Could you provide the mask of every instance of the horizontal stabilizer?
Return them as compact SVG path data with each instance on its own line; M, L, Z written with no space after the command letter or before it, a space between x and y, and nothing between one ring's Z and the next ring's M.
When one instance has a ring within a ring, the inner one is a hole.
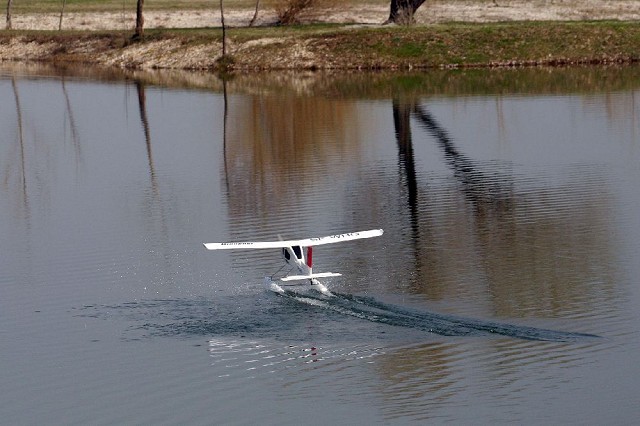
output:
M316 278L335 277L343 275L339 273L327 272L323 272L325 273L316 273L308 275L293 275L285 277L279 279L279 281L283 281L285 282L289 281L302 280Z
M205 243L204 246L209 250L234 249L257 249L278 248L298 246L307 247L335 243L380 236L384 233L382 229L371 230L334 235L324 237L303 239L299 240L277 241L249 242L233 242L211 243Z

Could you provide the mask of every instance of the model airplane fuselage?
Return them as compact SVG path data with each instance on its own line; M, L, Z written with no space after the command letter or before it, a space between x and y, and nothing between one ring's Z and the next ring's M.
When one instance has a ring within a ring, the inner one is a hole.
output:
M342 274L330 272L313 273L313 246L336 243L380 236L384 233L382 229L371 230L327 236L318 238L311 238L299 240L252 242L239 242L205 243L204 246L209 250L257 249L280 248L286 265L290 265L298 271L298 275L286 275L276 279L275 275L265 277L264 285L272 291L283 292L282 288L275 282L286 283L293 283L307 280L312 287L324 293L328 293L327 288L316 279L318 278L338 276Z

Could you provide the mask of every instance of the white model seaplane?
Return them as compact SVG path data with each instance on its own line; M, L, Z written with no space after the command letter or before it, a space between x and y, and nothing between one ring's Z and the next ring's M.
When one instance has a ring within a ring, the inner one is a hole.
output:
M291 284L300 284L300 281L308 281L312 288L326 294L330 294L328 290L317 278L342 276L338 273L329 272L313 273L312 268L313 261L312 246L344 242L353 240L371 238L383 235L383 229L372 230L348 233L323 237L297 240L289 240L253 242L237 242L205 243L204 246L209 250L258 249L281 248L281 252L286 264L274 275L265 277L264 281L265 287L273 291L284 292L280 285ZM290 271L297 267L299 274L295 275L286 275L279 278L274 277L287 265L293 265Z

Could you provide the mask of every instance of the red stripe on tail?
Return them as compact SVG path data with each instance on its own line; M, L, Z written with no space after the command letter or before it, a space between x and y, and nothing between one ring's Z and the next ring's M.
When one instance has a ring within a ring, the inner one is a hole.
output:
M307 248L307 252L306 256L307 266L310 268L312 268L312 247L310 246L308 247Z

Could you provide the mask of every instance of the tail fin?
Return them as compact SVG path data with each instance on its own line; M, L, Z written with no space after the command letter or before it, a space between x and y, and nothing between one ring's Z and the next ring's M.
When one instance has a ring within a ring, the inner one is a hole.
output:
M311 268L312 270L312 263L313 265L312 258L312 247L310 246L307 247L306 259L306 263L310 270Z

